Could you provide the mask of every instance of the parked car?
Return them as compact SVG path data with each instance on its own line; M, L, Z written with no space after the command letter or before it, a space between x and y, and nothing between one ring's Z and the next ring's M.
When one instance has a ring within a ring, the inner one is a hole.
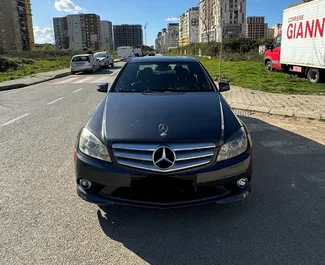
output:
M89 120L78 134L74 153L77 193L83 199L94 204L121 204L146 207L167 208L181 207L211 203L228 203L241 200L250 195L252 171L252 141L247 127L234 113L220 92L230 90L229 84L221 82L216 84L202 64L196 58L159 56L134 58L128 60L108 90L108 83L98 84L98 90L107 94Z
M71 64L71 74L74 74L78 72L91 72L93 73L100 70L101 69L101 65L98 59L97 59L91 54L79 54L81 55L76 55L72 57Z
M104 52L98 52L93 55L98 59L99 59L100 63L101 63L101 67L104 68L108 69L110 67L108 66L114 67L114 59L112 54L108 51Z

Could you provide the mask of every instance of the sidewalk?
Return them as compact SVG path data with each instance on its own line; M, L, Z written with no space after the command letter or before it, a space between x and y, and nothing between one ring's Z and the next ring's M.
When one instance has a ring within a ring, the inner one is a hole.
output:
M52 80L53 79L59 78L70 75L70 68L67 68L63 69L40 73L22 78L17 79L9 81L0 82L0 91L1 91L20 88ZM116 59L115 58L114 62L119 62L122 60Z
M34 85L40 83L48 81L53 79L62 77L70 75L70 68L64 68L66 69L61 69L59 70L40 73L22 78L17 79L9 81L0 82L0 91L14 89L25 87L30 85Z
M293 95L277 94L258 91L231 86L231 90L223 93L223 95L232 108L247 111L267 113L277 115L292 117L307 118L319 120L325 120L325 96L309 95Z

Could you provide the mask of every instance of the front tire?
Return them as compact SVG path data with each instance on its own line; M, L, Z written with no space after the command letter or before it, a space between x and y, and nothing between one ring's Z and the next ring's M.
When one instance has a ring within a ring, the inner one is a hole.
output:
M308 79L310 83L315 84L319 83L321 78L320 75L320 70L315 68L310 68L307 73L307 79Z
M111 67L114 67L114 63L115 62L111 63Z
M265 63L266 71L268 72L272 72L273 70L273 65L271 60L269 60Z

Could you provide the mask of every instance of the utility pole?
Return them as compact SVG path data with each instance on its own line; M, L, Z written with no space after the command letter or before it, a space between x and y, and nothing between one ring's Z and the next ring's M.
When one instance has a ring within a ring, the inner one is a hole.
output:
M148 23L149 22L147 22L144 27L145 33L145 45L147 45L147 36L146 31Z

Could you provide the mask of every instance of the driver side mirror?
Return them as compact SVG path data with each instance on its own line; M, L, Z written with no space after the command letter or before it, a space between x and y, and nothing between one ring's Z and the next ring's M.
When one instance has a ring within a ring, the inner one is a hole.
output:
M226 82L218 82L219 93L220 92L225 92L230 90L230 84Z
M110 83L99 83L101 84L97 84L97 91L106 93L108 92L109 84Z

